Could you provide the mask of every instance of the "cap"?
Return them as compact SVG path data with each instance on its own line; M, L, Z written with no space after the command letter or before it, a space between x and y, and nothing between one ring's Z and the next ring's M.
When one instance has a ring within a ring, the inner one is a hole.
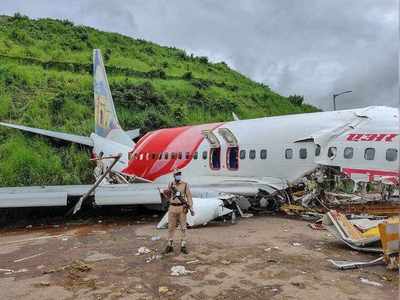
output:
M182 175L182 172L180 170L176 169L175 168L173 175Z

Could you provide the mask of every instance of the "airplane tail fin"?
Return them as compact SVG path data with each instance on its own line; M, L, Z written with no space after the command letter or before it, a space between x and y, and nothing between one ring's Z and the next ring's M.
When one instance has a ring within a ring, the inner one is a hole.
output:
M99 49L93 49L93 73L94 79L93 83L95 107L95 133L100 136L132 147L133 143L131 139L122 129L119 123L113 101L101 53Z

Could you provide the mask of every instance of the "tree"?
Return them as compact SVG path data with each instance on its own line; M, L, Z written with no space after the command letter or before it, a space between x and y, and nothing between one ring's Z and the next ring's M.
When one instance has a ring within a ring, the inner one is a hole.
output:
M288 98L288 99L293 105L300 106L303 104L304 100L304 96L296 95L290 95Z

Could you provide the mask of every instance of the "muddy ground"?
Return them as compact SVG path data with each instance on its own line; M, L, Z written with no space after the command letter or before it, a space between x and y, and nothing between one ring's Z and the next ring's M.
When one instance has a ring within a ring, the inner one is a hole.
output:
M42 228L7 229L0 232L0 299L218 299L397 299L399 291L399 275L395 272L387 271L385 266L376 266L363 269L342 271L335 270L326 259L351 260L372 260L376 255L355 252L341 245L326 231L315 231L307 226L307 222L273 216L266 216L241 219L237 224L217 223L188 231L190 255L182 255L176 247L174 255L158 256L165 245L166 230L155 230L158 219L154 215L154 219L138 221L131 220L119 221L104 220L87 225L67 224ZM184 266L190 273L180 276L172 276L170 268L178 265ZM136 255L139 248L145 246L151 253ZM363 283L361 277L382 285L378 286Z

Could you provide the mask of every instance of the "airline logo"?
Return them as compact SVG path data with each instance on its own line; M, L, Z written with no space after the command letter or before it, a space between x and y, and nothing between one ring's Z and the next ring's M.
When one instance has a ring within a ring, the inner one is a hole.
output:
M360 134L356 134L352 133L354 134L348 134L346 139L347 141L356 142L364 141L371 142L392 142L394 138L398 136L398 134L392 133L388 133Z

